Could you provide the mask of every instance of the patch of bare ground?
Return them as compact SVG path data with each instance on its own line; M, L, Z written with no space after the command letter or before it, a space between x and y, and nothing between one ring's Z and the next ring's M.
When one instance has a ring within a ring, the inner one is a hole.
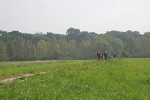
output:
M12 78L7 78L0 80L0 84L9 83L7 82L12 82L18 79L22 79L35 75L46 74L48 72L39 72L37 73L31 73L33 74L30 73L24 74L20 76L10 77Z

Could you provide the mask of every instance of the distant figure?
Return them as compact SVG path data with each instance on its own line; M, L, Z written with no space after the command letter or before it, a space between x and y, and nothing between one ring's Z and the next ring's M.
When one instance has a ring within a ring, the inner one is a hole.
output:
M105 51L104 56L105 60L107 60L107 51Z
M100 52L100 59L103 60L103 54L104 53Z
M113 58L112 57L110 52L107 52L107 58L109 59Z
M98 60L100 60L100 52L97 53Z
M116 58L116 55L114 53L113 57Z

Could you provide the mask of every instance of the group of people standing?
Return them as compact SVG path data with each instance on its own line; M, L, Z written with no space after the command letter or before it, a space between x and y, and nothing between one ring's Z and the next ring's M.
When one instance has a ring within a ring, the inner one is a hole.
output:
M103 59L107 60L108 58L108 54L106 50L103 54L103 52L98 52L97 54L98 60L103 60Z

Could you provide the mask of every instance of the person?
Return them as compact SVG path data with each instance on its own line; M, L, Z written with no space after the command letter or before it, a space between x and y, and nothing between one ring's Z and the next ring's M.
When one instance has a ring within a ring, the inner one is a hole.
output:
M100 52L97 52L97 55L99 61L100 59Z
M113 57L116 58L116 55L114 53Z
M100 59L103 60L103 54L104 53L100 52Z
M107 60L107 51L105 51L104 56L105 60Z
M107 58L109 59L113 58L112 57L110 52L107 52Z

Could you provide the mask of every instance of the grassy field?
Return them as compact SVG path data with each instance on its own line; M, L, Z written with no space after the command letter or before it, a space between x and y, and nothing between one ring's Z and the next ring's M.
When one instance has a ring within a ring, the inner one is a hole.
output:
M26 78L22 78L9 83L0 84L0 100L11 100L48 100L119 100L150 100L150 58L144 59L139 59L133 58L135 59L112 59L105 61L89 60L67 61L46 61L24 62L0 62L0 79L5 79L5 78L19 75L27 73L33 73L42 71L46 71L48 73L39 75L39 74Z
M44 71L48 71L51 67L52 66L58 66L59 63L56 63L55 62L57 61L18 61L16 62L0 62L0 80L3 79L11 77L20 75L30 73L28 74L33 73ZM54 63L55 63L56 64L52 64Z

